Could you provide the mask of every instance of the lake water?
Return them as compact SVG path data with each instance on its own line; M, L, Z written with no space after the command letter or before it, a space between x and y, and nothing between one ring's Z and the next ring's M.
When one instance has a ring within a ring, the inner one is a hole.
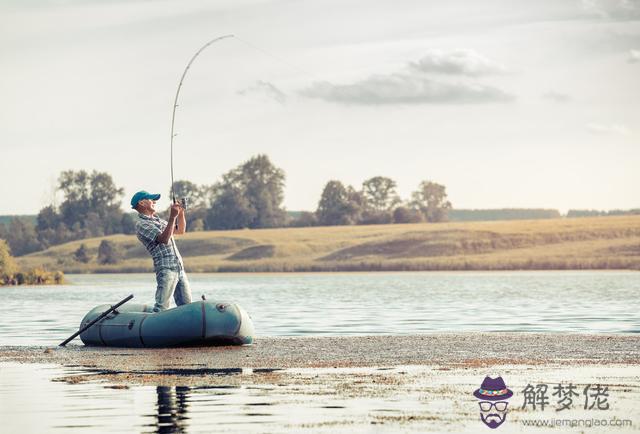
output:
M133 386L115 389L108 384L94 382L75 384L57 381L58 377L84 373L81 369L60 367L52 365L23 365L12 363L0 363L0 408L1 432L26 434L58 433L193 433L231 432L246 433L285 432L336 433L336 424L342 426L341 431L368 433L372 432L395 433L398 427L380 426L374 432L368 419L393 416L399 417L408 411L420 411L427 407L413 387L405 387L402 401L392 393L363 397L336 396L330 380L324 380L323 387L294 384L256 384L205 386ZM247 376L246 372L225 376L231 384L239 376ZM395 368L392 372L405 371L408 368ZM354 429L354 421L361 425L359 429ZM316 371L329 378L328 372ZM368 372L361 369L354 372Z
M442 413L449 429L459 432L477 432L480 425L474 412L478 403L464 395L485 373L475 371L470 378L447 377L449 371L428 372L397 386L348 374L331 381L336 370L316 370L305 374L311 383L295 380L252 381L238 386L238 376L260 376L239 367L222 380L220 386L134 385L123 388L99 381L76 384L56 381L59 377L92 372L80 367L0 362L0 412L1 432L38 433L152 432L159 433L234 432L251 433L274 432L380 433L440 431L441 426L431 420ZM251 314L259 336L310 335L404 334L446 331L487 331L623 333L640 333L640 272L578 272L381 273L309 274L191 274L194 299L204 293L211 300L237 301ZM150 303L154 296L154 276L150 274L124 274L116 275L69 275L64 286L0 287L4 297L0 309L0 345L55 345L76 330L84 314L96 304L114 303L132 293L138 303ZM434 387L449 390L447 381L457 381L464 394L454 399L427 400L424 395ZM371 368L364 373L388 372L400 379L409 367ZM282 376L297 376L296 371L284 370ZM446 418L449 411L457 412L456 419ZM344 386L352 381L354 390ZM593 373L586 381L596 381ZM353 392L363 387L369 392ZM509 384L515 381L510 371Z
M258 336L394 334L408 334L444 331L511 331L536 332L640 333L640 273L619 271L557 272L373 273L268 274L190 274L190 278L194 299L205 293L208 300L237 301L248 311L254 322ZM67 285L2 287L3 300L0 306L0 345L55 345L74 332L87 311L98 304L115 303L130 294L136 295L133 302L152 303L155 290L154 274L67 275Z

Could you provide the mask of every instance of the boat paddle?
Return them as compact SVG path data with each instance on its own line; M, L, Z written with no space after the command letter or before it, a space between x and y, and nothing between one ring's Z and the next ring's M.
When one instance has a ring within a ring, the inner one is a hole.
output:
M100 315L95 319L85 326L61 343L58 345L63 347L79 335L90 328L96 323L101 320L105 317L110 313L114 311L119 307L133 298L133 293L116 304L112 306Z

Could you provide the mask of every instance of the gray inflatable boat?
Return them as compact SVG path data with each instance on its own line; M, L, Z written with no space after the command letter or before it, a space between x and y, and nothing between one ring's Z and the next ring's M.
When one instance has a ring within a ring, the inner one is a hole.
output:
M254 343L254 330L252 321L244 309L237 304L208 301L197 301L157 313L152 313L152 305L126 304L121 306L91 327L80 334L83 344L91 346L134 347L165 347L211 345L244 345ZM81 323L80 329L109 309L111 305L101 305L94 308L86 314Z

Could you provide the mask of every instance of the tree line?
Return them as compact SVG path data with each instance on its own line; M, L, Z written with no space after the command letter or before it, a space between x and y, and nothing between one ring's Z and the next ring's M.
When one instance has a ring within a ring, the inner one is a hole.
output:
M9 224L0 224L0 237L9 243L13 254L21 255L45 249L50 246L74 240L120 233L130 234L135 232L135 219L133 215L122 211L120 204L125 190L116 186L111 176L107 173L94 171L90 173L84 170L76 171L62 171L58 179L57 189L65 198L59 206L49 205L39 211L35 224L24 218L12 219Z
M634 215L640 215L640 209L636 208L637 209L623 210L618 209L606 211L602 210L586 210L570 209L567 214L568 218L588 217L605 216L611 216Z
M211 186L204 185L200 186L188 181L178 181L173 184L177 197L186 197L190 199L190 209L186 216L189 231L259 228L370 224L425 222L437 222L446 221L451 205L447 198L445 186L429 181L423 181L412 195L410 200L403 201L397 193L395 180L381 176L376 176L364 181L359 190L338 180L328 180L321 194L316 210L312 212L302 212L293 219L288 215L282 204L284 197L285 175L283 170L274 166L266 155L258 155L223 175L221 181Z
M548 219L561 218L562 216L558 210L554 209L526 208L504 208L500 209L458 209L452 210L449 214L450 221L481 221L504 220L539 219Z
M379 224L429 222L440 222L448 220L448 213L452 206L447 197L445 186L426 180L420 183L417 190L413 192L409 200L403 201L397 193L395 181L387 177L377 176L364 181L361 188L357 189L350 185L345 186L341 181L331 180L325 185L315 212L303 212L298 218L291 222L292 226Z
M447 198L445 186L425 179L408 200L402 200L397 193L395 181L387 177L377 176L365 180L359 189L336 180L327 181L314 212L301 212L296 218L291 218L283 206L286 172L274 165L266 155L257 155L222 175L221 179L213 185L198 185L186 180L175 181L172 190L178 198L188 198L187 226L189 231L210 230L271 228L293 226L376 224L446 221L451 205ZM8 224L0 223L0 239L6 239L14 255L22 255L70 241L119 233L135 234L135 213L121 210L124 189L117 186L109 173L67 170L61 173L58 179L57 189L62 195L63 199L59 206L49 205L39 211L35 224L24 218L13 218ZM78 261L85 261L84 253L79 251ZM113 256L104 254L105 259Z

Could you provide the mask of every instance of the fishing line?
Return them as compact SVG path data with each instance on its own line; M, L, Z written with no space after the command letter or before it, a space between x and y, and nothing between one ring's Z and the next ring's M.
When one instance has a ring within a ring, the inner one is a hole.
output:
M171 182L171 194L173 202L176 202L174 186L174 167L173 160L174 138L178 135L175 132L175 124L176 110L179 105L178 101L181 89L187 74L192 64L195 60L206 48L219 41L230 38L234 39L276 61L309 76L314 75L277 56L233 34L228 34L213 39L209 41L196 51L185 68L179 82L176 92L172 113L170 147L170 160Z
M282 58L271 53L247 41L242 39L235 35L233 35L234 39L261 53L268 57L288 66L293 69L297 70L297 71L309 76L313 76L315 75L287 61Z

